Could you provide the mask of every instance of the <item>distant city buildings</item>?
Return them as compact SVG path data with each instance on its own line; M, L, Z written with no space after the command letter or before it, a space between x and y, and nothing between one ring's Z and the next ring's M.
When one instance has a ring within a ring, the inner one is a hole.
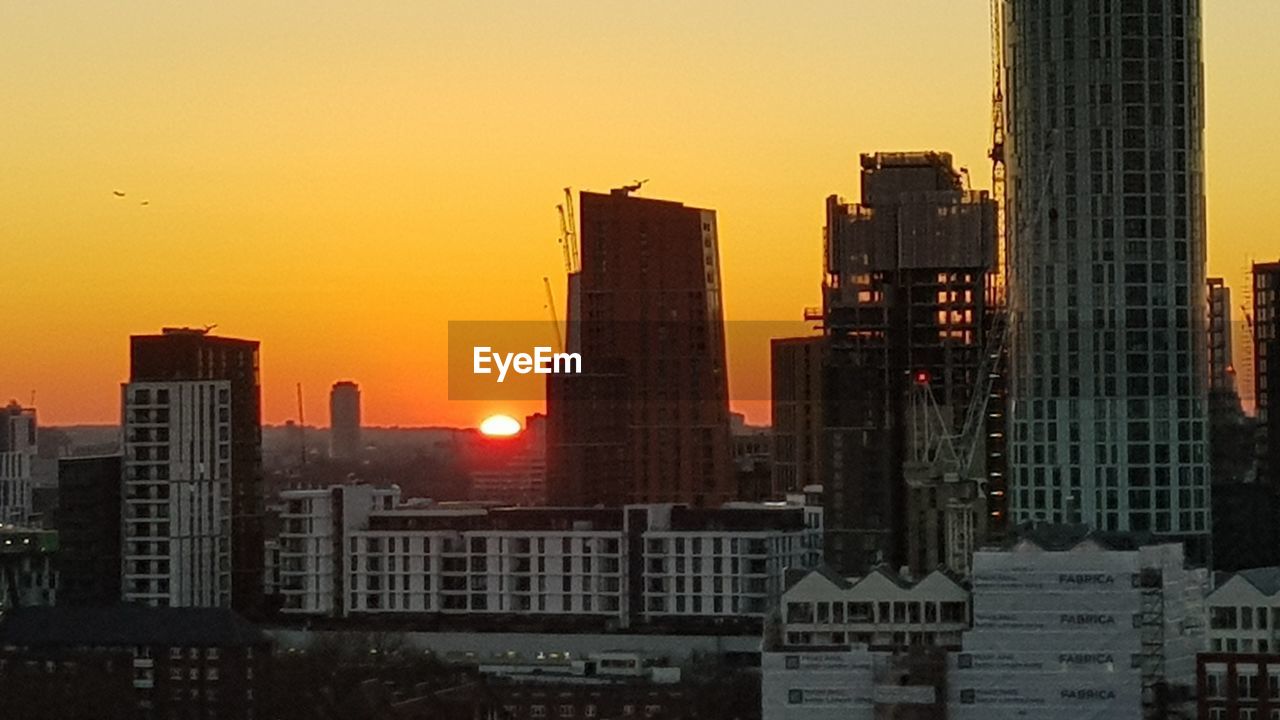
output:
M544 505L546 501L546 415L536 414L526 417L523 431L516 436L509 438L486 438L481 441L491 446L515 444L515 448L504 448L504 452L497 453L499 466L473 470L470 474L471 482L470 499L481 502L528 506Z
M231 607L252 616L261 610L263 559L261 440L261 407L258 377L258 342L213 336L202 330L167 328L160 334L131 337L131 378L123 387L123 535L122 592L124 601L155 606L190 607Z
M715 510L676 505L633 505L617 508L484 508L471 505L399 503L397 490L365 486L336 486L330 489L283 491L280 586L286 613L343 617L377 615L452 617L464 621L540 620L578 630L668 623L761 621L782 594L784 571L804 566L821 532L820 509L800 505L733 503Z
M1007 167L1008 300L1013 321L1010 384L1010 509L1015 521L1083 522L1102 530L1147 532L1186 543L1189 557L1200 564L1210 561L1210 507L1207 440L1205 321L1204 101L1200 2L1056 4L1014 0L1004 3L1004 74L1008 138L1002 150Z
M1208 336L1209 340L1208 363L1209 391L1212 399L1215 394L1232 395L1236 394L1236 374L1233 358L1231 311L1231 291L1222 278L1208 278L1207 283L1208 317Z
M987 329L994 308L988 296L996 259L996 206L987 193L967 190L948 153L879 153L862 155L862 203L849 205L832 196L827 201L824 301L825 362L822 417L826 429L821 445L828 562L843 574L861 574L880 562L896 568L909 563L907 533L910 501L905 466L908 460L912 417L908 399L912 381L924 386L942 415L958 428L982 379L978 376L986 351ZM950 468L966 482L987 483L986 431L974 435L976 467ZM928 467L913 482L928 484L942 480L939 468Z
M361 430L361 393L358 385L350 381L340 381L333 384L330 395L330 457L336 460L356 460L362 452Z
M625 187L606 194L581 192L581 270L570 275L566 347L584 357L583 374L550 378L548 385L548 497L553 504L619 506L630 503L682 503L711 508L734 497L728 415L729 411L722 296L715 212L673 202L633 197Z
M122 554L122 455L116 455L63 458L58 461L58 506L54 525L58 533L59 547L55 562L59 575L59 606L110 606L121 600Z
M22 407L12 400L8 405L0 409L0 524L24 525L28 522L33 511L32 497L33 469L37 454L37 429L35 409Z

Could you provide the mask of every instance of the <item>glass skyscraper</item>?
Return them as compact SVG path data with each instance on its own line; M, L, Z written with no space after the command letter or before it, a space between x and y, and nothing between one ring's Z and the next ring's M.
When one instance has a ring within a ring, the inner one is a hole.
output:
M1206 428L1205 253L1203 131L1204 119L1200 0L1003 0L1007 172L1008 296L1012 312L1010 510L1013 521L1082 522L1104 530L1148 532L1185 541L1190 558L1208 562L1210 526Z

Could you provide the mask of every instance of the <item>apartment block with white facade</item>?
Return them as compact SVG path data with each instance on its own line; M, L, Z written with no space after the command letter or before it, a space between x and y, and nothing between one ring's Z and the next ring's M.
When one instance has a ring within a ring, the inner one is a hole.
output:
M688 621L733 622L746 618L758 623L780 601L785 571L804 567L813 554L813 521L802 506L784 504L735 504L714 510L676 505L634 505L621 508L490 508L467 504L398 503L398 491L359 486L341 486L323 490L297 490L283 492L280 584L286 613L339 617L381 614L594 620L606 628Z

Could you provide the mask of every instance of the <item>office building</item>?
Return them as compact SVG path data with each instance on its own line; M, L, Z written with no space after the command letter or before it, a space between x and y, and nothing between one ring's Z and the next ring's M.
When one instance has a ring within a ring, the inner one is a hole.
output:
M1007 189L1008 299L1013 319L1010 384L1011 430L1011 512L1015 521L1083 522L1106 531L1137 531L1185 542L1192 560L1207 563L1210 553L1210 511L1207 443L1205 310L1204 107L1200 1L1054 3L1008 0L1003 6Z
M702 622L729 626L742 621L757 625L781 597L784 571L805 566L822 525L809 509L800 505L733 503L714 510L677 505L635 505L622 508L489 508L465 504L398 503L398 490L356 485L282 492L281 585L285 613L344 617L356 615L430 616L464 625L482 620L489 625L520 618L575 630Z
M58 605L79 606L108 606L119 602L121 597L121 577L122 457L118 455L64 458L58 461L58 506L55 523L59 541L59 551L54 561L59 574Z
M357 460L362 450L361 429L361 393L358 385L350 381L340 381L333 384L330 395L330 457L337 460Z
M263 584L263 513L261 455L261 416L257 341L215 337L202 330L167 328L160 334L131 337L131 378L123 387L123 533L122 592L124 601L156 606L189 607L231 607L251 617L259 613Z
M0 409L0 524L23 525L27 524L33 511L32 497L33 469L37 454L36 425L36 414L34 408L24 408L12 400L8 405Z
M1280 655L1274 654L1214 653L1201 653L1197 659L1198 705L1195 717L1199 720L1269 720L1280 717Z
M633 197L625 187L606 194L580 193L582 269L570 276L566 347L582 356L582 375L553 376L548 384L548 497L554 505L620 505L628 503L684 503L711 508L733 497L722 297L715 212L671 202Z
M821 444L823 433L823 365L826 343L822 336L790 338L771 339L771 422L774 439L772 466L772 492L776 498L822 481Z
M27 608L7 614L0 621L0 692L11 707L49 711L38 717L149 718L209 718L245 720L261 717L261 702L270 681L271 642L261 631L230 610L215 608L160 608L119 605L107 608Z
M1280 382L1271 376L1280 374L1277 370L1280 362L1280 262L1254 263L1252 270L1253 298L1252 338L1254 365L1254 395L1257 420L1259 424L1258 467L1258 480L1274 485L1280 485L1280 422L1272 422L1273 408L1280 407Z
M909 501L905 465L910 456L908 430L913 424L909 399L912 381L922 384L939 410L929 415L952 419L948 434L956 430L989 373L979 373L986 355L987 330L994 312L989 296L996 255L996 206L985 192L967 191L949 153L880 153L861 156L862 203L848 205L832 195L827 201L824 301L825 362L822 414L826 432L822 442L828 561L841 574L861 574L880 562L896 568L908 564L907 522ZM987 483L988 471L987 432L974 434L973 467L944 469L970 482ZM929 485L943 480L937 467L925 467L912 481Z

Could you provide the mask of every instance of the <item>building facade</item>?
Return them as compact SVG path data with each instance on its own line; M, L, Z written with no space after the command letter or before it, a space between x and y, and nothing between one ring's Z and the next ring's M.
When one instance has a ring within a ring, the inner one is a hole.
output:
M0 613L17 608L51 606L57 602L58 576L54 561L58 551L58 534L52 531L10 526L0 527Z
M1280 654L1280 567L1264 567L1239 571L1218 584L1208 597L1208 651L1213 652L1257 654Z
M1280 374L1276 369L1280 360L1280 262L1268 263L1255 263L1252 270L1253 310L1252 330L1254 391L1255 409L1260 431L1257 451L1259 480L1280 486L1280 422L1272 422L1273 408L1280 407L1280 382L1270 376Z
M55 524L59 540L59 550L55 562L59 575L59 604L74 606L108 606L119 602L121 594L122 455L64 458L58 461L58 505Z
M1187 543L1189 558L1202 563L1210 559L1210 510L1207 444L1205 310L1204 107L1200 1L1071 3L1007 0L1003 3L1007 138L1003 151L1007 167L1008 297L1013 319L1010 385L1011 429L1011 511L1014 521L1083 522L1103 530L1148 532Z
M843 574L860 574L881 561L896 568L907 564L908 491L903 467L908 459L909 395L913 378L922 378L945 417L964 418L983 362L992 307L989 296L996 255L996 206L986 193L967 190L948 153L880 153L862 156L862 195L860 204L847 204L832 195L827 202L824 307L825 356L823 420L826 431L822 442L828 561ZM978 476L986 473L985 433L980 441Z
M25 408L12 401L0 411L0 524L26 525L33 512L32 496L33 468L37 455L36 414L34 408Z
M713 507L734 497L722 294L715 212L678 203L633 197L625 187L607 194L580 193L582 269L570 276L566 347L584 358L581 375L552 376L547 386L549 497L552 504L578 506L658 502Z
M822 408L823 404L823 371L826 343L822 336L790 338L771 339L771 422L774 439L772 470L772 492L776 498L786 493L799 491L806 486L821 484L823 475L821 445L824 429Z
M1208 318L1207 322L1209 347L1208 352L1208 380L1211 399L1214 393L1234 395L1236 391L1236 378L1233 357L1233 345L1231 315L1232 310L1230 289L1222 278L1208 278L1207 284Z
M686 621L730 623L746 618L758 623L782 595L783 572L812 560L814 540L821 530L803 506L735 503L717 510L668 505L639 505L622 508L485 508L476 506L397 504L398 491L364 486L340 486L326 490L285 491L280 574L285 613L341 617L370 614L490 619L487 623L523 618L604 628Z
M232 607L252 617L260 611L263 585L263 510L261 456L261 418L257 342L212 336L201 330L166 328L162 334L131 337L131 377L122 389L123 425L123 528L122 594L124 601L156 606L191 607Z
M358 385L351 381L339 381L332 386L330 396L330 457L339 460L353 460L358 458L362 450L361 429L361 393Z

